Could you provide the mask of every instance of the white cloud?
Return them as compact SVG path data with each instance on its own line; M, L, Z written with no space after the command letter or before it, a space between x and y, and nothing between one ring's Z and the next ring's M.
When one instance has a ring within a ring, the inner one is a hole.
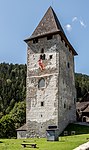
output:
M68 24L65 26L66 30L70 32L72 30L72 26L69 24Z
M86 26L84 22L80 20L81 21L79 21L82 27L86 28Z
M72 22L77 21L79 19L76 17L77 16L73 17Z
M71 28L74 28L74 24L77 23L77 26L79 24L80 25L84 28L86 28L86 25L82 19L80 19L82 20L78 19L78 17L74 16L71 21L72 22L65 25L65 29L69 32L73 29Z

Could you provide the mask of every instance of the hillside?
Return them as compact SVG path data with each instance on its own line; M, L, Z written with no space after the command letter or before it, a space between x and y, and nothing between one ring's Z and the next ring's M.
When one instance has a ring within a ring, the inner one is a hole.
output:
M89 91L89 76L84 74L76 73L75 74L75 83L77 94L77 101L80 101L85 94Z

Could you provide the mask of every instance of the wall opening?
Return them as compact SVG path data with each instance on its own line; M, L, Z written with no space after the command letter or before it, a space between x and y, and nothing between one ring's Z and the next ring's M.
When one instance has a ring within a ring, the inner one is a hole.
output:
M34 43L38 43L38 38L34 38L36 39L33 39L33 43L36 44Z
M70 67L70 65L68 61L67 65L69 69Z
M45 87L45 79L43 78L41 78L38 83L38 88L40 89Z
M40 59L45 60L46 59L46 55L44 54L42 55L40 55Z
M44 102L42 100L41 105L42 106L44 106Z
M53 55L50 55L49 58L52 59Z
M64 108L66 108L66 103L64 103Z
M42 47L41 52L42 53L44 53L44 49Z

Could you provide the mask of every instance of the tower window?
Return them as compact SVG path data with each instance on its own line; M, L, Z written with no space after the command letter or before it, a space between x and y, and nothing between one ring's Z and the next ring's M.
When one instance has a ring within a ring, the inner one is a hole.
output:
M45 54L41 55L40 54L40 59L45 60Z
M42 47L41 52L42 53L44 53L44 49Z
M53 55L50 55L49 58L52 59Z
M42 100L41 105L42 106L44 106L44 102Z
M69 69L70 67L70 65L68 61L67 65Z
M64 108L66 108L66 103L64 103Z
M40 59L44 58L43 57L43 55L40 55Z
M45 79L43 78L39 80L38 85L39 90L40 88L44 88L45 86Z
M45 60L45 53L42 58L42 60Z
M51 40L53 36L52 35L48 35L50 36L47 36L47 40Z
M34 45L36 43L38 43L38 39L36 38L34 39L33 40Z

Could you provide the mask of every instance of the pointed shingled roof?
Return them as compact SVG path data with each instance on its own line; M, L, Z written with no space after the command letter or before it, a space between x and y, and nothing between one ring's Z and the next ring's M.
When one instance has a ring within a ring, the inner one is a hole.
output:
M32 35L28 38L23 41L27 42L35 38L42 37L46 35L59 33L60 35L68 45L72 51L74 55L77 55L77 53L72 46L68 40L59 21L54 11L51 6L50 6L40 22L34 31Z
M64 32L56 15L53 9L51 8L53 7L49 7L49 8L42 19L33 33L32 36L38 36L44 34L52 33L58 31L60 31L64 33Z

